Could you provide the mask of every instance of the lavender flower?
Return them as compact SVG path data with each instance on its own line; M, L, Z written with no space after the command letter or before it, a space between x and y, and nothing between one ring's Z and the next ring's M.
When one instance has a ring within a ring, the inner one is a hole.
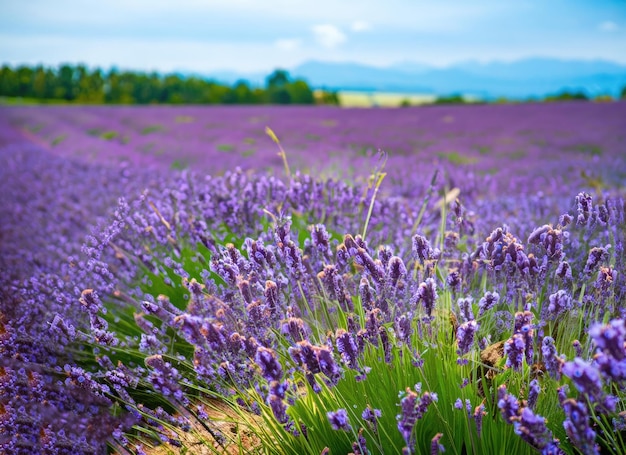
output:
M440 440L443 435L443 433L438 433L432 438L431 442L431 446L430 455L437 455L441 453L445 452L445 447L439 442Z
M567 399L561 404L565 413L566 418L563 425L567 434L573 445L579 449L582 453L589 454L600 454L599 449L595 441L596 433L591 427L587 407L584 403L571 399Z
M459 325L456 335L457 339L457 346L458 344L457 355L459 356L459 360L456 362L460 361L460 357L470 352L472 346L474 342L475 335L480 325L474 320L470 320Z
M485 410L485 406L482 402L481 404L475 407L474 411L473 416L472 416L475 422L478 437L480 438L481 436L482 430L482 426L483 418L488 414Z
M563 365L562 372L563 374L571 379L578 390L583 394L587 395L592 402L598 402L602 401L604 394L602 390L602 382L599 370L591 364L578 357L573 361L567 362Z
M419 260L421 264L424 264L426 261L431 259L433 255L433 250L429 241L424 237L418 234L415 234L412 239L412 251L415 258Z
M145 365L153 369L149 379L155 389L156 390L166 396L172 396L183 403L187 402L179 383L181 376L177 369L172 366L169 362L165 362L161 355L153 355L145 359Z
M542 351L543 359L546 370L551 377L556 380L560 379L561 375L562 367L565 361L558 355L553 337L545 336L542 342Z
M516 419L520 412L520 405L518 400L512 395L507 392L505 385L501 385L498 389L498 408L505 422L512 423Z
M534 410L537 403L541 389L540 385L537 379L533 379L529 385L528 397L527 404L530 409Z
M420 284L413 298L416 303L421 302L428 318L432 316L433 308L434 310L435 303L438 297L436 284L434 278L427 278L424 282L420 283Z
M601 262L605 261L608 257L609 253L607 252L611 245L608 245L604 247L596 247L592 248L589 252L588 258L583 271L583 274L590 276L599 266Z
M285 335L289 335L294 342L298 342L307 339L308 331L307 327L304 321L299 318L291 317L281 322L281 333Z
M572 309L572 299L570 295L564 290L560 290L555 293L549 296L549 303L547 309L547 317L549 317L553 320L566 313Z
M421 384L417 384L415 392L408 388L402 396L400 404L401 408L401 414L397 415L398 429L402 435L407 447L412 451L415 445L413 431L417 421L421 419L428 408L430 404L437 401L437 397L435 393L424 392L420 398L419 393L421 389Z
M270 349L262 347L258 347L256 352L255 361L261 369L263 377L268 381L279 381L282 377L282 368L278 360L274 351Z
M360 428L357 438L357 441L352 444L353 455L368 455L369 453L367 446L365 437L363 435L363 428Z
M578 215L577 216L577 225L587 225L588 222L592 213L593 204L592 203L592 197L588 193L582 192L576 196L575 200L576 202Z
M395 318L394 327L396 335L396 339L399 343L403 343L407 345L407 346L411 346L411 336L413 332L412 321L412 314L403 314Z
M338 431L340 430L348 432L352 431L352 427L350 426L348 414L346 410L342 408L336 411L331 411L327 412L327 417L330 423L332 429Z
M471 297L462 298L458 299L457 303L459 310L460 315L463 322L467 322L474 319L472 308L473 299Z
M555 271L555 278L562 280L564 284L569 284L572 280L572 272L571 267L567 261L560 261Z
M500 295L495 291L487 291L484 295L479 301L478 306L479 307L478 318L494 307L499 303Z
M363 411L361 416L363 420L365 420L371 430L376 434L378 430L378 419L381 417L382 413L380 409L375 409L368 405Z
M358 358L359 352L358 345L353 334L342 329L338 329L335 336L336 344L338 350L343 360L349 368L356 369L358 368Z
M598 367L602 374L607 380L612 380L621 385L626 381L626 325L623 319L615 319L605 325L599 324L594 324L589 331L589 333L599 351L594 357L594 362Z
M510 339L505 342L504 348L504 352L507 358L506 362L506 366L515 370L520 371L522 367L522 363L524 358L524 353L526 349L526 344L523 335L519 333L515 333Z
M389 259L388 268L388 278L392 287L398 286L399 281L403 279L407 275L407 270L405 265L401 258L397 256L393 256Z

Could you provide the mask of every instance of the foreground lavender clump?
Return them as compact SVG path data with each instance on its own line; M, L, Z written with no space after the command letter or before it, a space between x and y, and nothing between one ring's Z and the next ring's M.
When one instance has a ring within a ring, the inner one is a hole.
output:
M625 326L624 202L618 191L601 193L568 187L569 194L490 202L478 188L450 177L420 184L409 194L401 181L379 192L380 178L355 184L297 173L282 177L236 170L217 177L185 172L139 186L131 183L106 222L82 242L80 223L49 228L48 238L54 241L55 259L6 279L14 307L3 303L2 336L2 429L21 437L2 441L2 449L27 453L102 452L106 443L119 452L144 453L161 444L176 452L203 445L222 453L238 449L272 453L524 453L623 453ZM224 431L224 421L237 421L237 430ZM98 431L87 431L98 421Z

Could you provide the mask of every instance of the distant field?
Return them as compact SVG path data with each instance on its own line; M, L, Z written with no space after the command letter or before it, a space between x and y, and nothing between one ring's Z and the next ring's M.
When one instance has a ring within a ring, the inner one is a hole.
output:
M341 106L348 107L397 107L407 103L413 105L432 103L437 99L436 95L428 94L403 93L397 92L377 92L355 91L339 91L338 96Z
M517 180L529 175L544 178L588 179L601 173L623 182L626 121L626 103L543 103L539 104L411 107L404 109L371 109L293 106L288 107L268 106L7 106L0 108L0 120L56 154L90 162L113 163L126 162L152 168L190 169L202 172L223 172L238 166L246 170L282 170L282 161L277 155L277 149L264 131L267 125L277 133L294 169L348 177L369 172L375 164L378 151L383 150L389 154L387 169L392 177L425 173L444 166L451 175L473 174L476 179L488 178L490 184L513 191ZM403 99L401 94L377 94L369 99L387 101ZM510 177L499 179L504 172Z

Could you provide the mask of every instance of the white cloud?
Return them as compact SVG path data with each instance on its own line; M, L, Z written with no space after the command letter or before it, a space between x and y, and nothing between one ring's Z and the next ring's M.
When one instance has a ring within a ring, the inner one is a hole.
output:
M291 51L297 49L301 44L301 40L299 39L279 39L274 42L275 47L281 50L287 51Z
M615 22L609 21L604 21L599 25L599 29L606 32L611 32L616 31L620 28L619 27Z
M370 24L368 22L361 20L356 20L358 21L354 21L351 25L351 30L355 32L367 31L371 28Z
M325 47L329 48L333 48L341 44L346 41L346 36L340 29L333 25L329 24L319 24L312 27L312 30L318 43Z

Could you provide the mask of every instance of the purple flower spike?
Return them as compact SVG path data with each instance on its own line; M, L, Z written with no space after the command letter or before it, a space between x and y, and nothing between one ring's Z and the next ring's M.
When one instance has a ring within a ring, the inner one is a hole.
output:
M363 434L363 428L360 428L357 438L357 441L352 444L353 455L369 455L369 450L367 449L366 440Z
M571 310L572 306L572 297L564 290L560 290L555 293L549 296L549 303L547 309L547 318L555 319Z
M528 408L534 409L536 405L541 389L540 385L537 379L533 379L529 385L528 400Z
M184 403L186 400L180 386L179 382L181 376L177 369L172 366L169 362L165 362L161 355L153 355L145 359L145 364L152 369L150 380L154 388L165 396L173 396Z
M404 279L407 273L407 270L405 265L401 258L397 256L393 256L389 259L388 268L388 278L391 285L395 288L400 280Z
M624 320L620 319L616 319L606 325L594 324L588 332L598 348L618 361L626 359L626 324Z
M593 206L592 201L592 197L588 193L582 192L577 195L575 199L577 206L577 213L578 211L577 220L577 225L587 225L592 211Z
M428 278L420 284L413 299L417 302L421 302L423 306L426 313L427 317L431 318L436 301L438 297L436 284L434 278Z
M418 420L422 418L427 409L430 404L437 401L437 397L435 393L424 392L421 397L408 387L400 403L402 412L396 417L398 421L398 429L402 435L409 450L413 451L415 444L413 432L415 426ZM417 392L422 387L419 383L416 387Z
M255 361L261 369L263 377L268 381L279 381L282 377L282 368L278 360L274 351L270 349L262 347L258 347L256 352Z
M371 430L375 433L377 433L378 424L378 420L382 414L381 410L372 408L368 405L362 413L361 418L366 421Z
M513 335L510 339L505 342L504 348L504 352L507 357L506 366L512 368L517 371L521 371L526 345L523 334L518 333Z
M81 296L79 300L80 304L91 314L95 314L99 312L102 308L102 304L96 292L92 289L86 289L82 291Z
M589 454L600 454L598 447L595 443L596 434L590 426L588 410L586 405L573 399L566 399L562 404L563 410L565 411L566 419L562 424L565 429L568 436L572 442L582 453Z
M426 261L432 258L433 254L433 250L429 241L424 237L418 234L412 237L412 250L414 257L418 259L422 265Z
M565 284L571 283L572 279L572 272L571 267L567 261L561 261L557 267L555 271L555 278L559 277Z
M599 352L594 356L594 362L607 380L611 380L620 384L626 381L626 327L624 320L616 319L605 325L597 324L592 327L589 332Z
M577 357L574 361L568 362L565 363L562 369L563 374L571 379L578 390L589 397L592 402L596 402L601 401L603 397L602 382L599 371L596 367L580 358Z
M445 452L445 447L439 442L441 438L443 435L443 433L438 433L432 438L431 442L431 446L430 455L437 455L441 453Z
M479 328L479 324L474 320L470 320L470 321L460 324L457 330L457 342L458 346L457 355L462 356L468 353L474 343L475 334Z
M472 416L475 422L478 436L480 439L482 431L482 426L483 418L488 414L485 410L485 405L481 403L481 404L475 407L474 411L473 416Z
M512 395L507 393L506 385L501 385L498 389L498 402L497 404L503 418L507 423L512 423L514 419L518 416L520 408L519 402L517 398Z
M478 314L478 318L494 307L499 303L500 295L496 291L490 292L488 290L480 300L478 304L479 309Z
M561 375L561 372L564 361L558 354L556 349L554 339L551 337L547 336L543 338L542 347L542 351L543 359L546 369L546 370L553 379L560 379Z
M327 413L327 417L333 430L340 430L348 432L353 430L351 426L350 426L348 414L345 409L340 409L336 411L331 411Z
M410 347L411 344L411 336L413 332L412 322L412 318L411 314L403 314L395 318L394 325L396 339L399 343L403 343Z
M589 276L599 267L600 263L606 260L609 256L608 249L611 247L608 245L604 247L596 247L592 248L589 252L588 258L583 271L583 275Z
M343 360L348 367L354 369L358 368L358 359L359 351L357 342L353 334L343 329L338 329L336 333L336 346Z

